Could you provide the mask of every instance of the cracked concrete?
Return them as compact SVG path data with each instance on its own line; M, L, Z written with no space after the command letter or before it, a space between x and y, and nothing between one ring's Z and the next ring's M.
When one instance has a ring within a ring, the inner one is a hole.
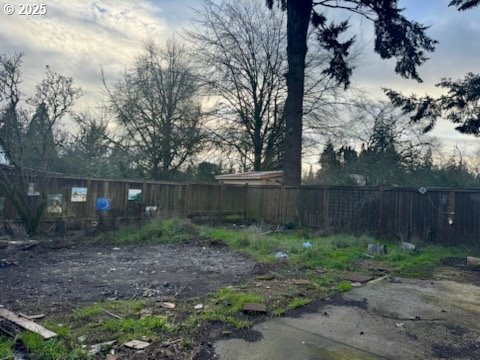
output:
M254 330L260 331L263 337L260 341L251 343L238 339L220 341L214 346L220 359L365 359L467 359L480 358L480 287L474 283L461 283L458 276L446 270L439 273L435 280L412 280L402 279L393 282L385 281L355 289L343 295L336 301L330 301L320 305L316 313L306 314L298 318L287 317L274 319L255 326Z

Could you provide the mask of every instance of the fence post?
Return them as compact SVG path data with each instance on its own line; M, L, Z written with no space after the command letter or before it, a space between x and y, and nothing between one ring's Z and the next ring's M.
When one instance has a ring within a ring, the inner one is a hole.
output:
M220 219L223 220L224 218L224 190L225 184L222 182L220 186Z
M246 222L247 218L248 202L248 183L246 183L245 186L245 194L244 199L245 197L244 215L244 219Z
M455 225L456 227L456 201L455 203L456 197L456 190L452 190L450 193L449 210L449 217L453 222L451 225L451 244L455 244L456 242Z
M382 235L384 234L383 223L383 218L384 202L383 204L384 196L383 198L384 192L384 188L382 187L379 188L380 194L379 214L378 224L377 235Z
M184 203L184 218L186 218L188 217L189 201L189 195L190 191L189 186L190 188L190 184L188 181L185 185Z
M323 187L323 210L324 224L324 228L327 229L329 228L329 198L328 194L327 189L326 187Z

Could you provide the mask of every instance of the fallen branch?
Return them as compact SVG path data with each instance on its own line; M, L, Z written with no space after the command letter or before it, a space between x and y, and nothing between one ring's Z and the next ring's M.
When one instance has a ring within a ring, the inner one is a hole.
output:
M124 318L107 310L104 310L105 313L117 319L121 320Z
M19 312L18 315L26 319L31 320L41 319L45 317L45 314L28 315L21 312Z
M0 327L0 332L2 332L13 338L15 338L15 335L8 330L1 326Z
M162 346L169 346L180 342L184 339L182 338L178 338L180 339L164 342L163 341Z

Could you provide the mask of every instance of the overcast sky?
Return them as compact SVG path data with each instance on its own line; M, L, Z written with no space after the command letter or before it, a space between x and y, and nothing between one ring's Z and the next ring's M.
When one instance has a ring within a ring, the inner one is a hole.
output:
M118 0L42 0L47 6L47 14L42 16L4 15L4 5L20 3L13 0L0 0L0 53L24 51L24 88L26 92L41 79L46 65L62 74L72 76L85 94L78 108L96 108L100 99L100 70L102 66L111 81L118 76L131 62L141 49L143 43L152 39L162 41L183 28L189 27L194 13L191 9L200 6L202 0L156 0L146 1ZM382 61L373 51L373 28L369 22L355 20L352 27L364 50L353 78L353 86L363 89L372 97L382 97L381 86L408 92L439 94L433 85L443 77L462 78L466 72L480 72L480 20L480 8L461 13L447 6L449 0L401 0L399 4L406 9L407 17L431 26L428 34L439 41L436 52L431 54L431 58L419 71L425 83L419 84L411 80L405 80L394 74L394 61ZM469 149L473 149L479 140L455 133L450 125L444 122L439 124L434 133L444 141L446 150L453 148L454 143L467 144Z

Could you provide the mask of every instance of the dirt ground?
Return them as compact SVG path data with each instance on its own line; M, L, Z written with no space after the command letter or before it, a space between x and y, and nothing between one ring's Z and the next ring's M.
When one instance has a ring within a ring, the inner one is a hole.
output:
M238 283L245 279L254 267L254 262L246 257L230 251L224 246L206 243L144 246L109 246L61 245L53 243L48 243L21 250L16 247L0 248L0 304L14 311L31 310L36 308L49 309L54 313L62 308L95 301L152 297L182 298L200 296L224 286Z
M161 343L153 345L145 352L122 351L121 359L250 359L279 358L332 359L345 358L368 359L376 358L383 359L469 359L480 358L480 329L478 322L480 315L480 272L467 271L464 264L447 263L447 267L438 270L434 278L427 280L389 278L376 284L357 288L347 293L314 302L302 308L288 312L286 317L269 319L266 315L255 319L254 329L238 331L217 323L208 324L201 328L195 356L179 356L174 347L165 348ZM255 275L266 271L248 257L231 251L221 244L206 242L140 246L90 245L83 243L48 242L32 246L16 246L0 247L0 304L11 310L35 313L35 309L48 314L68 312L78 306L104 300L141 299L150 297L181 300L204 295L225 286L250 282ZM266 289L274 285L265 280ZM164 355L171 350L171 356Z

